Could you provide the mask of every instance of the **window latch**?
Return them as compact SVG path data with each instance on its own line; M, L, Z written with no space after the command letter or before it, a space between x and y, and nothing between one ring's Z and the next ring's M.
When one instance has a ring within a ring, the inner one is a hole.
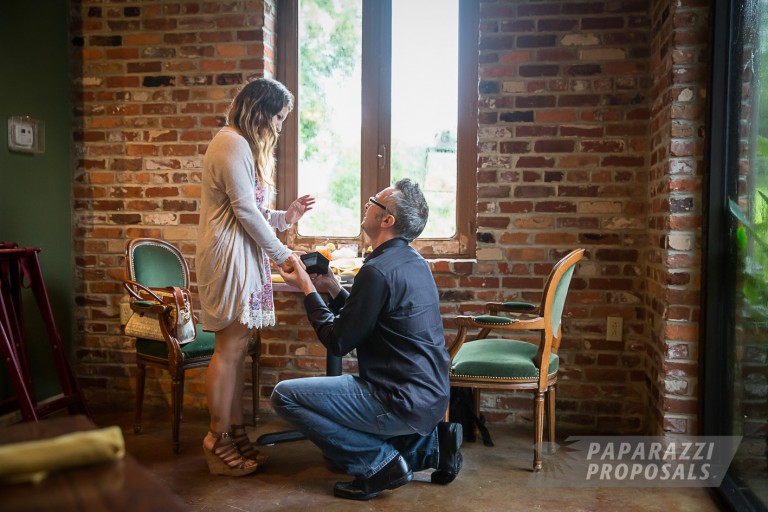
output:
M378 157L378 167L379 169L383 169L385 168L386 158L386 153L387 149L385 145L381 144L382 145L379 145L377 157Z

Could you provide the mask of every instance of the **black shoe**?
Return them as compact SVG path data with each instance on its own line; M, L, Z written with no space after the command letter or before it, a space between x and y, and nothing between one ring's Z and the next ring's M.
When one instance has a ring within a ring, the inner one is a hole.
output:
M368 500L377 496L382 491L386 489L394 489L403 485L412 480L413 476L412 472L408 465L401 455L398 455L375 474L368 478L357 477L355 480L348 482L337 482L334 487L334 495L338 497L355 500Z
M431 474L431 482L442 485L448 484L455 479L462 467L463 463L463 458L460 452L460 448L463 438L463 429L461 423L453 423L441 422L437 428L438 436L439 454L437 470Z

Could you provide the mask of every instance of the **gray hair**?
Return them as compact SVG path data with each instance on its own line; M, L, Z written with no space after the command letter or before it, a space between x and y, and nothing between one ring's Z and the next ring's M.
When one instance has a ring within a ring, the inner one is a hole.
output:
M396 233L402 238L410 243L420 235L424 229L428 220L429 210L426 200L418 184L405 177L394 184L395 189L391 196L393 202L395 207L395 221L394 228Z

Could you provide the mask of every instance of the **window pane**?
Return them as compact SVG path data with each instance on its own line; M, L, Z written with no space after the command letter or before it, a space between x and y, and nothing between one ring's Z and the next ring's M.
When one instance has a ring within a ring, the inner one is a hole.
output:
M299 20L299 86L297 107L299 118L299 142L298 187L299 195L312 193L318 200L313 211L300 222L298 229L301 236L340 237L357 237L360 230L360 167L361 77L362 3L358 0L301 0Z
M392 110L391 173L393 182L403 177L408 177L420 183L430 206L430 218L422 237L439 238L451 238L456 231L457 138L458 68L458 0L392 0Z
M742 110L739 114L741 139L738 196L737 201L730 203L730 209L736 226L734 243L737 248L737 280L733 300L735 325L730 348L729 372L733 375L733 396L729 401L732 405L732 434L743 436L742 442L729 470L753 492L763 506L768 505L768 478L766 427L768 423L768 409L765 404L768 393L768 228L768 13L766 0L753 0L744 3L744 57Z

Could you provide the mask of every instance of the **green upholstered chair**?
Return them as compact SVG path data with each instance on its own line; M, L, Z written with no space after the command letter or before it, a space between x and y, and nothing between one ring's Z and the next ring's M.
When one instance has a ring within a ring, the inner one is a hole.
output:
M493 314L478 316L460 316L455 319L458 329L456 341L449 349L451 359L450 380L452 386L473 388L475 413L479 415L479 389L528 389L534 392L534 454L533 471L539 471L542 466L542 453L545 401L547 405L548 435L550 443L554 443L555 390L559 365L558 350L561 339L561 319L567 293L576 264L584 256L584 249L578 249L569 253L554 266L545 284L540 305L516 302L490 303L485 307ZM541 335L538 342L509 338L515 335L515 331L537 331ZM472 340L467 340L468 329L480 329L477 337ZM499 337L490 337L491 331Z
M192 368L207 367L213 355L215 337L214 333L203 331L200 324L196 324L197 336L193 342L181 344L169 334L164 341L140 338L136 339L137 378L136 385L136 404L134 432L138 434L141 429L146 367L150 366L169 371L172 380L171 391L173 451L178 453L180 449L179 431L182 415L185 371ZM188 266L181 252L174 246L162 240L151 238L137 238L127 242L125 258L125 278L148 287L176 286L182 288L189 288L189 273ZM258 407L258 382L260 351L260 337L249 346L252 364L253 418L255 424ZM132 301L131 306L132 311L141 311L140 302Z

